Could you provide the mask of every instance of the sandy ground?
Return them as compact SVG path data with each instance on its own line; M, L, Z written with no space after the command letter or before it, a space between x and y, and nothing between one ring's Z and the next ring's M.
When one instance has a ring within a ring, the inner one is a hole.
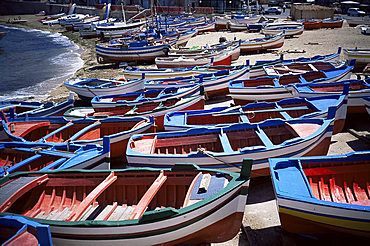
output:
M343 245L348 244L355 245L361 238L350 237L340 234L333 235L326 237L312 237L301 235L292 235L281 228L275 199L270 177L252 179L243 223L239 234L230 241L213 245L329 245ZM352 28L345 22L343 28L337 29L323 29L308 31L299 36L286 39L283 47L272 51L254 54L242 55L235 64L243 64L248 59L252 65L257 60L269 60L279 58L282 53L286 59L335 53L339 47L346 48L370 48L370 37L361 34L359 29ZM57 25L51 27L43 25L37 21L38 17L30 15L20 17L29 21L19 26L56 32L61 32L86 50L82 55L85 64L73 77L104 78L118 78L123 76L122 69L115 66L98 64L95 57L95 39L81 39L78 32L67 32ZM344 131L333 136L328 154L342 154L358 150L370 150L370 115L350 115L347 119ZM234 39L250 39L264 36L258 33L212 32L212 33L201 34L193 38L188 42L187 47L218 43L220 37L225 37L229 40ZM50 94L49 100L60 101L67 99L69 92L62 84ZM207 108L216 105L228 105L231 101L219 101L207 102ZM0 24L5 24L8 20L12 20L15 16L0 16ZM348 129L354 129L361 137L351 134Z

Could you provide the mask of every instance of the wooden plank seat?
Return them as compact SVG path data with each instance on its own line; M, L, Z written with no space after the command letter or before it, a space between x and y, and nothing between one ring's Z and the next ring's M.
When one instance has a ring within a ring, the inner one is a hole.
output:
M330 201L332 201L330 194L329 188L328 184L325 184L323 178L321 178L319 182L319 189L321 200Z
M161 170L159 175L157 178L147 190L138 203L128 219L131 220L135 219L139 219L143 214L152 200L166 180L167 180L167 176L165 175L163 170Z
M70 221L77 221L82 215L92 202L94 202L101 193L110 186L113 182L117 180L117 175L116 177L113 171L112 171L108 177L93 190L92 190L86 198L77 206L72 210L72 214L65 220Z
M335 183L335 179L334 177L330 179L329 180L330 190L333 201L334 202L343 203L347 203L343 189Z
M354 182L353 185L353 190L358 204L363 205L370 206L370 201L367 195L365 190L360 187L359 186L358 184Z

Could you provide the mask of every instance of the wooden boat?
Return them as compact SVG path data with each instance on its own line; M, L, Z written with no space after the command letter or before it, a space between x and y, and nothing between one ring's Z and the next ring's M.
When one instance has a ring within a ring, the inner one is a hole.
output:
M251 103L243 106L225 107L218 107L206 110L198 110L175 112L167 113L164 119L164 126L166 131L184 130L192 128L200 128L217 126L218 127L238 123L258 123L271 118L279 118L283 120L313 118L327 118L329 107L336 107L336 112L333 130L333 135L342 131L346 120L347 106L346 101L348 90L341 95L333 95L308 98L298 98L286 99L276 102L267 102Z
M251 16L235 19L234 19L227 17L221 17L217 16L214 18L215 22L215 29L217 30L221 30L228 29L228 23L232 23L245 24L254 23L258 22L261 18L261 16L257 15L253 15L255 16Z
M105 38L110 37L112 38L121 36L129 30L135 29L145 25L147 21L141 21L137 22L132 22L128 23L124 22L113 22L100 25L96 26L96 32L98 36L101 36Z
M302 158L284 158L270 159L271 175L276 196L280 219L282 227L289 232L303 234L344 233L359 236L370 237L370 221L369 217L370 211L369 189L370 169L370 151L359 151L350 153L345 155L329 156L322 156Z
M170 166L185 159L190 162L195 162L200 166L209 168L224 169L236 172L240 171L240 161L244 158L249 158L253 157L252 177L264 175L269 175L268 158L288 156L299 156L326 155L329 146L333 128L331 125L333 123L335 112L335 108L329 111L328 119L297 119L285 121L281 119L271 119L258 123L239 123L221 127L212 127L196 128L183 131L165 132L135 135L130 138L127 148L126 156L129 166L165 167Z
M305 20L304 23L304 29L307 30L319 29L323 26L322 25L323 20L311 19L313 20Z
M100 145L91 144L84 146L71 143L58 144L52 143L38 143L25 141L25 142L18 141L8 142L0 142L1 146L0 153L0 177L8 175L9 173L25 171L40 171L70 169L109 169L110 165L109 162L104 162L105 159L109 157L109 137L105 137L104 140L103 147Z
M205 100L204 95L196 95L183 98L177 98L169 99L159 102L147 102L134 104L122 105L115 107L94 108L90 107L76 107L67 111L64 115L67 119L72 119L91 118L100 119L112 116L128 117L139 116L147 117L151 116L155 116L155 123L158 131L163 130L163 119L165 114L169 112L174 111L202 109L204 108Z
M360 49L354 48L356 49L343 49L343 59L356 59L356 61L354 69L355 72L362 72L365 67L369 62L370 64L370 49Z
M184 56L176 57L159 57L155 58L155 63L158 68L179 68L199 66L208 64L219 65L227 65L227 66L231 65L232 57L234 50L226 50L224 51L217 51L212 53L208 55L203 55L188 57Z
M168 50L170 46L175 44L178 40L175 40L169 43L148 43L148 41L141 41L126 43L115 45L110 45L106 43L96 44L96 49L97 61L102 64L107 63L133 62L153 62L156 57L162 56L166 56Z
M197 25L196 28L199 34L200 33L209 32L213 32L215 29L215 23L216 22L212 21L204 24Z
M180 77L169 79L149 81L145 81L144 86L147 89L163 89L167 87L181 87L185 85L202 84L204 90L208 97L211 97L219 95L226 95L229 91L228 86L230 81L234 80L249 79L249 66L245 66L239 69L229 70L222 70L216 73L208 75L198 75L194 77Z
M77 78L68 81L64 83L67 89L76 93L81 99L86 100L90 100L94 97L98 95L111 95L120 94L142 90L144 89L144 79L140 79L136 80L126 81L126 79L116 79L88 78Z
M291 98L294 97L293 92L293 84L326 83L334 82L350 78L353 67L354 60L353 59L349 65L345 65L332 69L308 72L300 74L284 75L277 77L260 77L255 79L232 81L229 84L229 91L230 95L233 99L235 104L243 105L249 102L260 101L275 101L287 98Z
M252 164L250 160L245 160L241 174L200 168L193 164L177 164L171 169L123 169L112 171L80 170L36 173L26 172L9 175L7 182L1 181L0 189L3 195L0 206L0 215L6 214L22 216L50 226L53 244L58 245L173 245L182 243L193 244L220 242L230 240L239 232L243 217L248 192L250 172ZM25 201L27 201L27 206L18 206Z
M313 62L322 61L331 62L335 64L339 62L340 61L341 47L339 47L337 52L332 54L326 55L319 55L311 57L302 57L294 59L283 59L283 54L279 59L273 60L268 60L256 61L254 65L251 66L250 73L250 78L252 79L254 78L266 76L266 71L265 73L264 67L269 66L280 64L282 65L287 64L299 63L306 62Z
M267 66L264 66L265 74L268 76L274 77L279 76L290 74L299 74L308 72L313 71L317 71L333 69L345 65L346 61L340 62L335 62L322 61L320 60L318 61L302 62L286 64L279 64Z
M107 135L110 139L110 158L124 157L128 140L133 134L148 132L153 132L154 128L154 121L153 117L149 118L143 117L129 117L124 118L114 117L99 120L89 119L81 119L72 121L68 120L63 117L43 117L39 118L35 117L27 119L22 118L3 122L3 131L0 131L0 135L7 135L2 138L14 139L18 141L31 141L42 142L65 143L72 143L81 145L94 144L98 144L103 145L103 137ZM5 141L6 139L1 140Z
M370 78L365 80L346 80L338 81L334 83L328 83L312 84L312 83L304 85L293 85L293 90L292 92L294 96L305 97L314 97L318 96L325 95L341 94L345 85L349 83L349 89L347 107L347 113L366 113L364 104L363 97L370 96Z
M328 18L330 19L324 19L322 20L322 24L321 28L342 28L344 20L345 19L332 19Z
M63 115L65 111L73 107L74 105L74 97L72 93L69 94L69 99L65 101L60 103L48 102L44 103L38 102L12 101L0 101L0 109L6 116L10 118L29 117L39 117L58 116Z
M144 102L160 102L168 99L188 97L189 96L204 94L204 89L201 84L196 84L192 85L178 87L169 87L162 89L152 89L140 92L133 92L124 94L104 96L98 96L94 97L91 101L92 107L96 108L101 107L116 107L122 105L134 104Z
M256 51L272 49L276 49L282 47L284 43L284 36L285 38L284 32L280 32L282 33L273 36L269 36L264 38L260 38L242 41L240 45L240 50L242 53Z
M51 246L53 245L52 241L51 236L49 225L44 225L39 223L35 221L30 220L20 216L9 215L5 215L0 217L0 228L2 232L0 236L0 243L3 245L40 245Z
M248 31L248 24L242 23L229 23L228 26L231 32L239 32Z
M297 26L291 25L285 25L287 24L281 25L273 25L269 24L265 26L262 30L262 33L266 36L276 35L284 31L284 35L290 37L303 34L304 26L301 22L301 25Z
M241 41L239 41L233 40L235 41L231 41L223 42L218 44L203 46L202 47L198 46L187 48L181 48L177 49L173 48L170 49L168 55L170 57L179 57L181 56L189 58L189 57L200 56L206 57L210 55L214 52L224 51L228 50L233 52L232 53L231 60L234 61L238 60L240 55L240 47Z

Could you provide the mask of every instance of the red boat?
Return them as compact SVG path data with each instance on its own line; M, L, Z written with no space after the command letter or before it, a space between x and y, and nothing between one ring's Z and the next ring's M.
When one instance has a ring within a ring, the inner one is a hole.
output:
M342 28L344 19L324 19L323 21L322 19L322 24L321 28Z
M316 29L320 29L322 26L322 22L324 21L320 20L306 20L304 23L304 29L309 30Z

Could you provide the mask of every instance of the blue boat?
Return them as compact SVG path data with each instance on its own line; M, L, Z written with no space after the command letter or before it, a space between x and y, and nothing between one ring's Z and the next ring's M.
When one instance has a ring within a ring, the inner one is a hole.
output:
M298 98L286 99L276 102L267 102L251 103L243 106L225 107L218 107L206 110L199 110L172 112L166 114L164 120L164 126L166 131L183 130L193 128L213 127L214 126L221 127L232 124L239 123L258 123L271 118L279 118L289 120L297 118L301 119L308 118L326 118L328 113L329 107L336 107L336 111L333 134L341 132L345 123L347 111L347 102L346 104L347 93L340 95L333 95L309 98Z
M50 230L50 226L48 225L41 224L35 221L29 220L21 216L11 215L0 216L0 231L1 229L0 241L1 245L30 245L51 246L53 245Z
M45 103L37 102L13 101L0 101L0 111L2 111L6 117L14 118L25 117L40 117L55 116L59 116L63 115L65 111L66 111L74 106L74 95L71 93L68 100L60 103L49 102Z
M91 103L94 108L103 107L116 107L122 105L136 104L143 102L160 102L168 99L179 98L196 95L203 94L200 90L204 90L201 84L194 84L181 87L170 87L162 89L153 89L140 92L130 92L125 94L111 95L106 96L102 95L95 96L91 101Z
M87 146L68 143L59 144L53 143L39 143L24 141L0 142L0 177L5 176L10 173L22 171L37 171L60 170L72 168L75 169L89 169L94 168L109 169L109 163L103 163L104 159L109 158L109 138L105 136L103 146L92 144L85 145Z
M370 188L369 184L370 176L370 151L359 151L343 155L307 157L302 158L274 158L269 160L272 179L278 206L280 219L282 227L288 232L302 234L344 233L357 236L370 237Z
M351 114L366 113L365 105L363 98L369 96L370 96L370 78L363 80L346 80L338 81L334 83L321 83L317 84L315 83L301 84L297 84L293 85L292 95L296 97L314 97L326 95L333 95L342 93L344 87L347 83L349 86L348 99L347 108L347 112Z
M243 158L253 158L252 176L269 175L268 158L288 156L305 156L326 155L330 144L333 129L332 124L334 120L335 108L330 108L327 119L320 118L316 119L295 119L289 120L275 119L271 119L258 123L238 123L222 127L215 127L193 128L182 131L164 132L134 135L129 140L126 153L126 158L130 166L149 167L168 167L172 166L176 163L186 161L191 162L203 167L219 169L224 169L235 172L240 172L240 163Z
M94 144L103 145L104 137L109 137L110 141L110 158L124 157L128 140L132 135L147 132L153 132L154 128L154 121L153 117L110 117L98 120L94 119L77 119L72 121L62 117L48 117L18 118L11 121L2 121L2 126L0 126L0 141L5 141L9 140L18 141L27 141L57 143L72 143L82 145Z
M265 77L260 77L255 79L230 81L229 88L230 95L233 99L235 104L240 104L242 105L249 102L260 101L276 101L287 98L293 98L293 84L324 83L334 82L350 78L355 60L351 60L349 65L344 65L332 69L315 71L308 72L300 74ZM343 91L343 87L341 91Z

